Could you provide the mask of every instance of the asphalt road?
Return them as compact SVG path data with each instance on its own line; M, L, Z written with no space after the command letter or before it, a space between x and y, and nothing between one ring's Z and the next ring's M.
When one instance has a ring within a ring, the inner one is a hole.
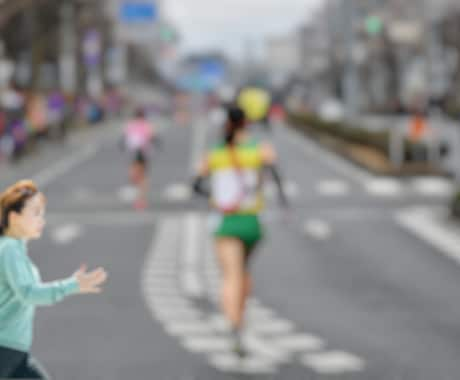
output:
M162 131L163 146L155 151L151 168L151 205L146 212L135 212L131 206L132 190L128 187L127 170L128 158L117 146L120 122L112 122L103 127L74 135L65 146L53 147L12 168L1 167L0 183L2 187L21 177L35 178L46 190L48 201L48 225L44 238L30 245L30 252L47 281L71 274L83 262L107 267L110 277L102 296L75 296L54 307L39 309L33 351L57 379L156 379L160 380L251 379L283 379L455 380L460 372L460 246L458 229L443 213L453 185L444 179L430 178L395 179L377 178L347 163L282 125L269 134L259 130L254 134L271 141L278 149L286 186L292 205L288 214L278 207L274 185L266 184L268 206L264 217L266 238L253 264L255 291L248 308L245 341L252 355L240 362L230 354L228 330L215 304L220 278L213 254L210 233L213 220L204 202L191 197L188 185L194 163L218 133L203 115L184 127L170 125Z

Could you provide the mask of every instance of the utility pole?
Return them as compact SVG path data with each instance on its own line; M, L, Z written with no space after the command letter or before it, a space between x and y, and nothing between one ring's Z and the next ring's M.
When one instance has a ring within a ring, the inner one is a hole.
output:
M59 72L60 80L60 88L64 93L73 94L76 89L76 77L77 73L76 58L76 50L77 46L75 20L75 6L73 1L69 0L65 0L62 4L60 10L60 37L61 35L60 44Z
M342 13L344 20L343 26L344 30L345 64L345 68L342 80L342 86L344 95L344 99L346 107L346 114L347 118L355 116L357 109L357 80L358 82L356 66L354 62L355 32L354 28L355 24L356 12L354 0L342 0Z

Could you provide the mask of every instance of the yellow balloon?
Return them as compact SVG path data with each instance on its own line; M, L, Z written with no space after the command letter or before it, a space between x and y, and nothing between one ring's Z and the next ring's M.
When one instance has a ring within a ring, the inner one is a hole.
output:
M245 113L247 118L251 121L259 121L263 119L267 114L269 110L271 100L269 94L265 91L261 89L257 88L247 88L242 91L239 96L237 101L238 105Z

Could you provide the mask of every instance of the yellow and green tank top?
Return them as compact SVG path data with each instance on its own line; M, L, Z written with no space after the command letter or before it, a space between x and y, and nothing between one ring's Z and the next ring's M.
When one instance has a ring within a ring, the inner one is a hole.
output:
M261 171L263 163L260 145L254 141L250 141L231 148L225 144L221 144L214 147L209 154L208 161L211 177L211 204L217 209L224 213L231 214L258 214L262 209L264 204L263 195L261 189Z

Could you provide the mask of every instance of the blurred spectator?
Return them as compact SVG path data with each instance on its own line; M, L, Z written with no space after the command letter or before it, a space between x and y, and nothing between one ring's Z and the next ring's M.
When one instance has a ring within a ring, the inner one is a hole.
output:
M64 95L59 89L55 89L49 93L47 99L47 107L48 123L50 128L50 132L52 137L57 137L61 138L65 136L65 128L64 119L66 108L66 101Z

